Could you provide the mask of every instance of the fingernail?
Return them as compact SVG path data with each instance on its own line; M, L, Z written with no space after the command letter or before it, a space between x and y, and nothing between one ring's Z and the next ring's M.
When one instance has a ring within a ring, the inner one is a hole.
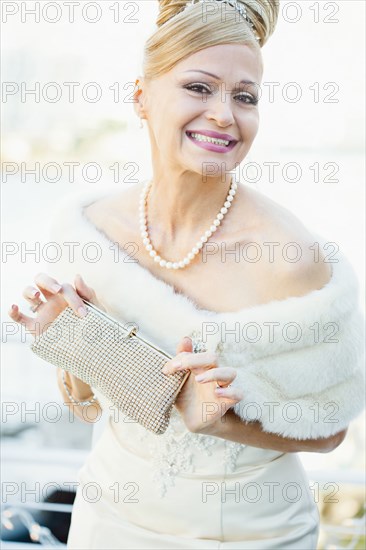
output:
M40 292L36 290L33 290L31 293L31 294L33 297L37 297L40 296Z
M200 374L202 375L197 375L195 378L195 380L199 382L203 380L204 380L204 375Z
M87 315L87 311L85 307L84 306L80 306L78 309L78 313L81 317L85 317Z
M12 304L11 308L12 310L16 310L17 306L14 304Z
M60 291L62 288L62 286L58 284L52 284L51 286L51 290L56 293Z
M170 367L169 369L170 363L168 362L165 364L164 365L162 371L165 374L169 374L170 372Z
M181 360L173 360L171 364L172 367L175 368L181 368L183 367L182 362Z

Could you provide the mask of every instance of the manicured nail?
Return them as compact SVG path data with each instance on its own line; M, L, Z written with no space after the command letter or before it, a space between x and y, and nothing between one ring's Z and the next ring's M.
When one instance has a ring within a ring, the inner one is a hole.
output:
M78 313L81 317L85 317L87 315L87 311L85 307L84 306L80 306L78 309Z
M204 375L200 374L201 375L197 375L195 378L196 381L199 382L200 382L204 380Z
M171 364L172 367L175 368L183 368L182 361L180 360L173 360Z
M62 288L62 286L58 284L57 285L56 283L51 285L51 290L56 293L58 293Z
M14 304L12 304L11 309L15 311L17 308L18 307Z
M34 297L38 297L40 296L40 292L36 290L33 290L31 293L32 296Z

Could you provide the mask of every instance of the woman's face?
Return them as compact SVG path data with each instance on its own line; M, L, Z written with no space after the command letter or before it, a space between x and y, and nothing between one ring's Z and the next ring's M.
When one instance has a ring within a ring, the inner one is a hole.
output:
M231 170L245 158L257 133L259 123L258 102L262 73L262 65L261 54L245 45L233 44L225 44L207 48L196 53L185 59L164 75L149 82L144 89L143 113L147 119L152 147L153 158L158 162L200 174L205 172L204 163L212 163L222 169L222 162L226 171ZM198 135L202 132L215 132L219 134L223 142L211 143L205 137Z

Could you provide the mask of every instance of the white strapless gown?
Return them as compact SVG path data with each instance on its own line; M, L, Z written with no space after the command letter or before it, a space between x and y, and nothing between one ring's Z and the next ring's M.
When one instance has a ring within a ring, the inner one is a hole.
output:
M317 544L319 516L310 491L305 473L296 454L285 454L275 451L259 449L187 431L180 419L178 411L174 410L171 423L165 435L156 436L119 413L119 417L110 416L102 435L78 475L79 484L68 542L68 550L108 549L220 549L224 550L261 549L315 549Z
M256 448L205 435L189 433L174 407L170 425L164 435L157 436L109 408L111 404L96 391L103 408L104 429L78 475L79 486L74 506L68 542L68 550L117 549L138 550L219 549L224 550L315 549L317 544L319 516L306 475L297 455ZM175 293L171 286L158 279L137 263L127 261L126 253L116 262L110 240L93 226L82 214L82 207L105 193L96 192L68 201L53 225L53 240L60 243L77 240L80 245L93 243L100 249L101 261L90 262L80 253L73 262L65 261L54 270L56 278L71 282L78 271L94 290L111 315L139 323L141 335L173 355L180 339L207 320L233 322L239 313L216 313L198 309L188 297Z

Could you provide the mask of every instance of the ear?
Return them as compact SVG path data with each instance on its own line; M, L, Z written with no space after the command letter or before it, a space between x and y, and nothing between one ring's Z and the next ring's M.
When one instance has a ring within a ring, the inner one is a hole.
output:
M133 98L134 108L135 112L139 118L144 119L146 118L146 114L144 109L145 97L145 86L144 82L143 77L139 75L136 80L135 85L135 90L133 94Z

